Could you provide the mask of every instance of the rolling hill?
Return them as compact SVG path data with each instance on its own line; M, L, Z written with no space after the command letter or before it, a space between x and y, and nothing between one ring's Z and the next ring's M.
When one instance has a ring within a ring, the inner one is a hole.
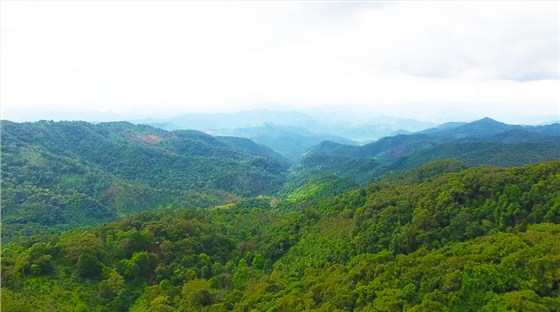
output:
M16 235L34 232L40 228L52 230L58 227L67 228L110 220L134 211L150 209L172 203L187 207L205 207L231 201L242 196L253 196L276 193L286 180L287 161L267 147L257 144L247 139L220 137L216 138L198 131L166 131L147 126L137 126L125 122L92 124L84 122L58 122L16 123L2 120L2 208L3 238L8 239Z

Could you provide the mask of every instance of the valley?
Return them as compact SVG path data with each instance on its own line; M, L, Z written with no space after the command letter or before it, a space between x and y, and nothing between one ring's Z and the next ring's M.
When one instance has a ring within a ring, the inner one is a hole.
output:
M560 227L560 134L558 125L538 126L514 126L489 119L446 125L414 133L383 138L361 146L323 141L294 157L286 158L273 149L244 138L210 135L194 130L167 130L127 123L48 122L24 123L2 122L2 307L8 311L295 311L307 310L378 311L462 311L469 305L469 311L556 310L560 305L558 289L560 264Z
M560 1L159 1L127 1L0 1L0 311L9 312L544 312L560 312Z

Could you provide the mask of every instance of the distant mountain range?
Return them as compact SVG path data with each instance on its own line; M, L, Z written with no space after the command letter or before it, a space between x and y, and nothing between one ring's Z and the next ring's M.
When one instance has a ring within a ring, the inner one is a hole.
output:
M188 129L193 129L216 135L231 135L249 138L258 143L266 145L287 158L293 160L298 158L306 150L312 146L326 140L344 144L361 144L370 142L389 135L404 134L431 128L436 124L416 120L376 114L368 114L357 110L334 108L325 108L318 110L312 110L308 112L288 111L274 111L265 109L245 111L227 114L190 114L164 119L151 119L131 121L138 124L147 124L167 130Z
M94 124L81 121L20 123L1 121L1 200L2 208L1 293L2 311L559 311L560 303L560 124L520 127L485 118L471 123L448 123L413 133L388 136L360 147L339 136L292 125L260 124L212 131L213 136L197 130L165 130L146 125L116 122ZM269 144L292 160L255 141L229 135L244 135ZM536 163L520 167L495 168Z
M355 142L345 138L325 133L318 133L312 132L303 127L287 126L282 126L268 123L246 127L231 129L222 129L208 132L213 135L230 136L248 138L258 143L269 147L286 158L292 161L296 160L311 147L325 141L332 141L342 144L355 145Z
M560 158L560 124L555 124L544 126L528 126L510 125L487 118L469 123L449 123L413 134L386 137L374 142L361 146L346 145L333 142L324 142L310 149L293 168L296 172L307 174L314 172L336 173L345 176L357 177L364 182L369 181L373 177L395 170L409 169L430 161L446 158L453 158L461 161L470 166L485 165L514 166ZM356 172L356 162L367 163L367 168Z
M2 220L4 237L12 237L18 233L34 232L40 228L74 227L108 220L137 211L160 207L170 204L183 207L208 207L233 201L241 197L282 194L313 181L335 185L338 190L369 182L388 173L415 168L434 160L455 159L463 166L493 165L500 166L515 166L551 160L560 158L560 124L541 126L508 125L488 118L469 123L449 123L414 133L389 136L361 146L356 145L351 141L334 135L314 133L304 128L266 124L212 132L215 136L194 130L167 131L150 126L119 122L93 124L79 121L71 122L42 121L34 123L16 123L2 120ZM321 178L333 175L334 180ZM253 140L236 136L250 136ZM268 147L254 141L268 143Z
M302 112L290 111L274 111L266 109L259 109L230 113L204 114L189 114L163 119L149 119L132 121L133 123L142 124L147 124L161 127L167 130L190 129L202 131L206 131L222 129L232 129L250 126L255 124L270 123L286 126L298 126L305 125L314 127L314 119L310 116Z

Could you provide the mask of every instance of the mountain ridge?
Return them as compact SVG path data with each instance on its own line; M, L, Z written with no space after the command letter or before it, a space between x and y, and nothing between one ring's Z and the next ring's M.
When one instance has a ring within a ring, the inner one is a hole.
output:
M288 163L284 158L266 147L242 138L233 139L216 137L195 130L179 130L170 132L152 127L119 122L93 124L85 122L55 122L17 123L2 120L1 126L2 160L2 177L3 239L12 237L17 233L43 226L54 225L61 227L77 226L110 220L136 210L152 209L172 203L193 207L205 207L233 201L242 196L270 195L278 191L286 180Z
M189 114L161 119L134 120L130 121L137 124L150 124L161 127L170 127L166 130L184 129L188 128L206 132L220 130L231 130L242 128L261 123L269 123L281 126L303 127L311 132L328 134L346 138L361 143L366 143L388 135L404 131L414 132L436 126L433 123L406 118L371 113L349 109L342 109L334 107L324 107L319 109L309 109L301 111L290 110L286 111L263 109L249 110L230 113L210 114Z
M309 164L317 165L318 161L312 160L329 158L333 164L334 159L339 159L341 163L348 163L352 159L365 159L376 160L370 164L380 167L366 169L369 173L358 180L365 181L393 170L406 168L410 169L409 165L402 168L398 167L414 157L428 161L447 158L454 158L465 161L471 166L486 165L498 165L502 163L507 166L528 164L555 159L560 155L560 124L555 124L544 126L528 126L510 125L488 118L484 118L473 122L464 124L455 123L411 134L386 137L362 146L350 146L332 142L319 144L306 152L302 160L294 167L307 173L314 170ZM353 171L336 166L332 171L336 172ZM324 172L330 170L322 165L319 171ZM412 162L418 165L422 163Z

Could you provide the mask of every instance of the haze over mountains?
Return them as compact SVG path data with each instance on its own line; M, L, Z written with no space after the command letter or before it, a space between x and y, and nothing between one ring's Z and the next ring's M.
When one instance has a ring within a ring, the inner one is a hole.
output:
M447 123L441 126L409 135L401 135L386 137L374 142L361 146L353 146L330 142L324 142L312 148L303 157L298 164L294 166L295 170L312 170L326 172L335 172L342 175L352 176L366 182L376 175L394 170L410 169L427 162L439 159L450 158L459 160L470 166L491 165L513 166L555 159L560 155L560 124L555 124L544 126L529 126L509 125L487 118L469 123ZM358 162L367 164L367 170L353 170Z
M231 136L247 138L271 148L286 158L292 161L296 160L311 147L322 142L327 140L343 144L356 145L356 141L327 133L313 132L303 127L289 126L283 126L270 123L256 124L252 126L229 129L221 129L207 132L213 135Z
M172 204L187 207L205 207L226 203L244 196L273 195L302 187L317 177L316 183L329 176L346 179L345 186L337 185L338 191L365 184L388 173L411 169L435 160L456 159L466 166L494 165L501 166L517 166L556 159L560 154L560 125L534 126L509 125L487 118L469 123L449 123L414 133L389 136L361 146L348 139L328 134L318 134L301 127L265 124L258 126L215 131L229 136L213 136L194 130L167 131L149 126L118 122L92 124L85 122L57 122L17 123L2 121L3 220L5 237L52 226L71 227L113 219L131 212ZM263 116L262 112L225 117L223 125L235 127ZM267 112L269 118L289 124L295 118L309 118L302 114ZM419 123L410 120L392 119L395 125L419 128ZM198 119L198 126L211 125L216 115ZM180 118L194 123L195 117ZM259 143L236 135L252 138Z
M488 118L468 123L451 122L412 133L387 136L363 145L336 135L313 132L307 128L267 123L245 127L241 123L254 120L242 114L222 123L236 128L204 132L193 130L168 130L125 122L90 123L78 121L19 123L3 120L1 126L2 162L2 238L5 245L2 258L2 308L8 311L74 311L76 306L103 311L189 311L234 310L248 307L258 310L352 309L357 311L390 310L395 306L415 310L461 309L466 303L477 309L498 310L503 306L516 308L528 301L545 311L559 307L557 284L560 278L549 274L560 267L555 247L560 217L558 202L560 165L560 124L537 126L510 125ZM508 288L491 287L490 275L471 272L509 272L496 278ZM392 119L398 126L420 127L415 121ZM269 143L270 147L232 135L242 135ZM199 125L214 125L209 117L198 119ZM283 122L306 116L286 114ZM442 288L434 280L443 278L450 285ZM524 283L529 274L536 283Z
M280 111L264 109L249 110L226 114L188 114L171 118L138 120L131 122L152 124L169 130L182 129L193 129L203 131L208 131L224 129L234 129L263 124L272 124L280 126L303 127L312 132L327 133L344 137L359 142L366 142L399 132L410 132L422 130L435 126L434 123L426 122L410 119L371 113L357 109L347 108L326 107L321 109L301 111Z
M445 2L383 1L2 1L0 11L0 197L0 310L8 312L283 312L287 311L394 312L560 312L560 72L558 1L451 1Z
M186 129L193 129L216 135L228 135L249 138L258 143L269 146L288 159L295 159L312 146L326 140L347 144L362 144L370 142L385 136L418 131L433 127L435 124L411 119L368 113L360 110L335 108L331 107L304 111L278 111L266 109L251 110L225 114L190 114L164 119L133 120L134 123L147 124L167 130Z
M425 157L421 153L433 153L424 151L429 147L447 145L439 150L440 156L447 155L454 158L455 153L445 151L448 144L457 143L456 149L468 149L469 153L462 153L461 159L476 158L478 154L484 154L490 152L476 149L500 149L504 157L508 152L503 143L527 143L522 148L530 148L528 143L540 141L547 142L559 132L554 123L547 126L531 126L509 125L486 118L469 123L451 121L438 125L410 119L379 115L371 115L363 112L331 108L304 112L288 111L256 110L227 114L191 114L157 121L151 120L142 121L168 130L191 127L210 134L245 137L271 148L292 162L309 162L312 157L321 157L324 162L326 157L339 156L348 157L344 161L368 158L367 163L373 159L384 164L413 152L418 152L420 158ZM467 146L469 142L485 142L490 145L477 145L473 150ZM373 142L382 138L394 136L399 134L412 134L414 135L382 139L380 142ZM507 164L516 165L514 160ZM384 148L393 148L392 152ZM331 143L319 144L326 141ZM489 159L487 164L493 163ZM497 159L494 163L501 163Z

